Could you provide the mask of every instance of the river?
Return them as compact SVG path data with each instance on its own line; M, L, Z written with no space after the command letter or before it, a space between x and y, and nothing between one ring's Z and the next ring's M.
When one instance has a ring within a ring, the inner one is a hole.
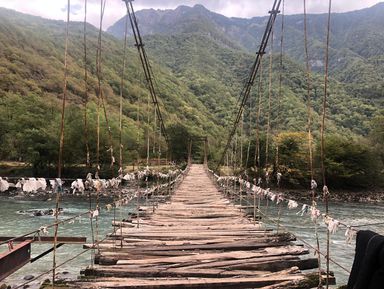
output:
M54 200L44 201L17 199L0 196L0 236L16 236L37 229L41 226L45 226L53 222L53 216L32 217L34 216L16 214L20 210L54 208ZM365 224L383 221L383 204L351 203L330 203L330 214L339 220L349 224ZM313 224L309 215L301 216L296 214L300 209L287 210L286 205L282 211L281 224L301 238L313 245L315 244ZM331 236L331 257L349 270L353 261L355 243L346 244L344 235L345 229L341 226L337 233ZM27 265L0 283L13 284L21 284L25 275L36 275L50 269L52 265L52 253L33 263ZM89 218L84 217L72 224L60 225L59 236L86 236L90 243L91 229ZM89 209L88 199L66 197L61 203L64 213L59 217L62 219L77 215ZM90 250L84 254L57 270L69 278L75 278L79 275L80 269L90 265ZM64 245L57 250L57 265L84 250L81 245ZM113 212L102 210L99 224L101 237L112 231L111 222L113 218ZM345 284L348 278L348 274L335 265L331 264L331 270L334 271L339 285ZM116 209L116 219L123 219L130 210L134 210L134 204ZM32 244L32 257L51 247L49 245ZM322 247L321 251L325 252L325 241L326 231L322 225L319 230ZM384 226L370 226L363 229L370 229L384 235ZM276 216L277 206L268 206L268 217ZM39 282L34 282L30 288L38 287ZM51 278L51 273L40 279ZM49 235L53 235L53 227L49 231ZM265 211L266 205L262 204L261 209ZM0 251L4 251L6 247L2 246ZM269 227L276 228L274 224ZM311 258L314 252L311 251Z

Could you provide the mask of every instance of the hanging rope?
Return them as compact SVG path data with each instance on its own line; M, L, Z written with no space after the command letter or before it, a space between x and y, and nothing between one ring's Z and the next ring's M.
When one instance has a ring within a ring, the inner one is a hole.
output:
M97 170L95 176L98 180L100 171L100 110L101 106L103 107L105 118L108 128L110 140L110 145L112 144L111 133L109 125L106 111L104 103L102 90L101 83L101 67L102 31L102 25L105 8L106 4L106 0L100 0L100 24L99 29L97 50L96 59L96 71L98 82L98 89L97 94L98 98L97 113ZM95 212L97 212L95 219L95 227L96 231L95 238L96 243L98 244L99 235L98 213L100 208L99 203L99 195L100 191L98 187L96 195L96 205ZM112 162L113 162L113 150L111 145L110 149ZM98 245L98 254L100 249ZM113 177L113 171L112 174Z
M99 100L101 103L105 120L107 126L108 134L109 147L108 151L110 152L111 162L110 166L111 170L111 174L113 178L114 173L113 166L115 162L113 146L113 141L111 128L109 124L109 120L106 108L103 91L101 86L102 64L101 66L102 60L102 26L104 15L107 0L101 0L100 23L98 39L97 67L98 89L98 94Z
M268 94L268 99L267 120L266 135L265 156L265 166L266 174L268 174L269 164L269 141L271 130L271 120L270 122L271 116L271 108L272 88L272 75L273 55L273 41L274 31L272 28L271 34L271 38L269 56L269 73ZM266 178L267 183L268 185L268 178Z
M125 77L126 59L127 42L128 22L128 15L126 15L125 20L124 44L123 49L123 61L121 74L120 89L120 97L119 118L119 174L122 175L123 173L123 154L122 133L122 121L123 101L124 81Z
M155 106L157 118L158 118L162 132L168 146L169 148L169 141L167 133L165 127L159 104L156 91L154 86L153 79L153 74L146 52L139 29L137 20L133 6L131 0L122 0L126 3L127 12L131 24L133 35L135 40L136 46L138 50L140 59L145 76L147 82L153 105Z
M147 140L146 157L146 164L147 168L149 167L150 149L150 98L148 94L147 97Z
M63 161L63 154L64 140L65 118L65 112L67 93L67 89L68 67L68 47L69 29L70 1L71 0L68 0L67 16L66 31L65 41L64 62L64 82L63 91L62 108L61 115L60 136L59 152L58 169L58 178L61 178Z
M84 0L84 18L83 37L84 59L84 136L85 140L86 156L86 166L89 167L91 166L90 159L89 139L88 136L89 132L88 125L88 119L87 108L89 99L88 90L88 81L87 52L87 0Z
M323 190L326 210L326 214L330 213L329 212L329 203L328 201L329 197L329 193L326 181L325 156L325 138L324 140L325 132L325 124L327 103L328 85L329 61L329 48L330 32L331 12L332 0L329 0L328 18L327 25L326 43L325 52L325 62L324 85L324 92L322 108L321 129L321 166L323 185ZM326 269L327 273L326 288L329 289L329 279L328 281L329 273L329 269L330 247L330 233L327 229L327 248Z
M281 25L280 49L280 53L279 74L279 90L277 102L277 110L276 114L277 126L276 124L277 136L279 132L279 126L281 125L282 121L280 117L281 110L282 92L282 82L284 69L283 65L284 43L284 37L285 29L284 31L285 13L285 0L283 0L282 4ZM280 180L281 176L279 168L279 143L280 142L276 141L276 151L275 164L277 175L277 184L279 188L280 186Z
M311 96L312 85L311 74L311 69L309 60L308 45L308 38L307 21L306 0L304 0L304 44L305 50L306 68L307 90L307 112L308 118L307 122L308 140L308 149L309 165L311 180L314 180L313 157L313 153L312 130L312 119Z
M245 136L246 134L245 140L248 140L247 148L246 153L246 158L244 168L244 173L248 176L247 170L249 163L250 149L251 139L251 135L252 117L252 113L251 115L252 109L252 99L254 98L249 98L247 107L246 108L246 125Z
M311 76L311 69L309 61L308 42L307 16L306 0L304 0L304 42L306 65L307 93L307 111L308 119L307 123L308 141L308 154L309 166L311 181L310 190L311 188L312 202L312 206L316 207L316 203L315 192L317 185L314 179L313 156L312 126L312 119L311 96L312 85ZM314 226L316 243L317 251L320 252L320 246L318 230L318 222L316 217L314 220ZM321 258L320 254L317 254L318 260L318 276L319 280L318 287L320 287L322 282Z
M243 140L244 124L244 111L243 111L241 119L240 128L240 135L239 139L240 145L240 157L239 168L242 169L243 167Z
M67 92L68 65L68 47L69 31L70 9L70 0L68 0L67 5L67 14L66 31L65 40L64 63L64 86L63 91L62 110L61 115L60 138L59 156L58 167L58 178L57 183L58 181L56 188L56 199L55 222L54 236L53 257L53 263L52 280L53 288L55 283L55 277L56 273L55 269L56 265L56 256L58 228L58 222L59 206L60 196L61 182L60 180L62 172L63 151L64 143L64 132L65 112Z
M257 91L258 97L257 103L256 118L256 136L255 155L254 164L257 178L259 176L260 162L260 118L262 110L262 106L263 86L263 60L261 57L260 66L259 80L258 87L258 93Z
M95 247L94 249L95 243L95 239L93 225L93 218L90 218L91 235L92 241L92 248L90 256L91 266L92 267L93 267L95 255ZM91 213L92 209L92 201L91 192L90 190L88 195L89 199L89 210Z
M275 0L273 4L272 9L269 11L270 15L264 34L262 38L261 43L259 50L256 54L256 58L247 82L244 89L242 90L242 94L240 95L241 101L237 114L233 123L233 126L229 133L227 141L216 170L218 170L219 166L223 163L225 156L226 152L229 148L231 144L233 138L238 128L238 124L239 124L244 107L248 99L256 77L256 75L259 69L260 65L261 58L265 51L272 29L274 25L277 14L280 12L279 9L282 0Z

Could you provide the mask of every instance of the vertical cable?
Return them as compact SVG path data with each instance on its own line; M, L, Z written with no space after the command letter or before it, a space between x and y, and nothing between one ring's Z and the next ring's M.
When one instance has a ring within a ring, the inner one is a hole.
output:
M121 74L120 91L120 97L119 118L119 170L122 175L123 172L123 154L122 133L122 119L123 101L124 81L125 76L126 60L127 37L128 23L128 15L126 15L125 20L125 31L124 36L123 57L123 61Z
M147 168L149 167L150 149L150 98L148 94L147 97L147 145L146 152L147 150L146 160L146 164Z
M64 80L63 95L61 116L60 137L59 155L58 166L58 178L61 178L62 170L63 155L64 139L64 130L66 98L67 96L67 89L68 67L68 47L69 31L70 9L70 0L67 0L67 16L66 29L65 40L64 63ZM56 270L56 255L58 232L58 219L59 209L60 193L61 185L60 188L58 183L56 189L56 201L55 220L54 235L53 258L52 283L54 289Z
M279 83L279 87L277 111L276 115L277 125L277 135L279 132L279 128L281 125L282 120L280 116L281 111L282 91L283 70L284 70L283 64L284 44L284 35L285 29L284 31L285 17L285 0L283 0L282 5L281 29L280 46L280 52ZM279 168L279 143L280 142L276 141L276 161L275 159L276 167L276 171L278 174L280 173ZM280 181L279 176L277 176L278 180L277 179L278 185L279 186L280 185Z
M92 243L92 248L90 256L91 266L92 267L93 267L95 255L95 242L93 226L93 218L90 218L91 233ZM89 191L89 210L91 213L92 209L92 202L91 191Z
M67 93L67 89L68 67L68 48L69 28L70 6L70 0L68 0L67 15L66 32L65 41L64 62L64 82L63 91L62 108L61 115L60 136L59 154L58 167L58 178L61 178L63 161L63 154L64 140L65 118L65 112Z
M83 37L84 59L84 114L84 135L85 139L86 157L86 165L89 169L91 165L90 158L89 138L88 135L89 135L88 120L87 108L89 99L88 90L88 72L87 57L88 59L87 52L87 0L84 0L84 18Z
M323 184L323 188L326 210L326 216L329 212L329 204L328 200L329 196L329 192L327 186L326 179L325 156L325 124L327 103L328 85L329 61L329 46L330 34L331 12L332 0L329 0L328 18L327 25L326 45L325 50L325 62L324 85L324 92L322 108L323 108L322 112L321 125L321 168ZM329 269L330 247L330 233L327 229L327 248L326 269L327 273L326 288L329 289Z
M263 86L263 58L261 58L260 63L260 70L258 88L258 102L257 100L258 106L256 112L256 136L255 157L255 162L254 160L255 166L255 170L257 174L258 177L260 173L259 171L260 167L260 119L262 110L262 106Z
M110 152L111 164L110 162L111 176L112 178L114 175L114 171L113 166L115 162L114 154L113 145L112 131L109 122L109 118L107 113L105 100L104 97L103 91L104 90L100 89L100 95L104 116L107 127L108 135L109 148L110 149L106 150ZM101 63L102 57L101 59L102 49L102 40L101 36L102 28L102 24L104 17L105 8L107 0L104 0L104 2L102 6L102 11L100 20L99 41L99 57L100 55L99 64L99 73L101 77Z
M315 190L316 188L314 184L313 154L312 126L312 119L311 96L312 87L311 74L311 69L309 61L308 42L307 14L306 0L303 1L304 7L304 44L305 52L306 68L307 90L307 111L308 119L307 123L308 141L308 159L311 181L312 206L316 208ZM320 245L318 233L318 223L316 218L314 222L316 245L318 261L318 269L319 287L322 282L321 262L320 249Z
M273 47L274 29L272 29L271 36L271 40L269 56L269 74L268 95L268 100L267 121L266 136L265 157L265 166L266 172L268 172L269 160L269 141L271 129L271 120L270 122L271 116L271 108L272 88L272 75L273 55Z

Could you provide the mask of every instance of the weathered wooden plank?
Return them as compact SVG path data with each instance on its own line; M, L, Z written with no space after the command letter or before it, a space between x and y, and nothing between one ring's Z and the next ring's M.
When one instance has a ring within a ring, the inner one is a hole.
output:
M209 278L187 279L166 280L162 279L161 280L121 278L123 279L116 278L106 279L96 283L97 288L116 288L123 289L127 288L148 289L159 289L166 288L170 289L189 288L237 288L239 289L265 286L286 281L293 281L298 282L301 280L305 280L305 277L300 275L279 275L279 276L239 278ZM78 283L83 288L96 288L90 283Z
M310 252L302 246L291 243L296 239L290 234L277 234L269 229L265 229L262 223L254 223L247 219L245 207L234 206L222 196L207 176L202 167L193 166L189 174L169 202L160 204L153 213L152 207L142 208L148 218L125 223L116 222L112 225L123 227L115 234L111 234L106 242L100 245L100 252L94 261L101 265L83 271L83 275L95 278L87 282L77 282L75 288L81 288L253 288L276 289L310 288L308 280L300 271L317 267L317 258L303 259L299 257ZM140 228L135 227L140 221Z

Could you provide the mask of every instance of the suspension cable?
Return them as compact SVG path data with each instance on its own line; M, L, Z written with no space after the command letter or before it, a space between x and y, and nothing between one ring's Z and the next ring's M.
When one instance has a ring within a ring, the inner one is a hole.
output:
M102 24L103 22L105 9L107 0L101 0L100 23L98 41L98 52L97 57L98 55L97 67L98 89L98 93L101 103L105 120L107 127L108 135L109 147L108 151L110 152L111 162L110 166L111 170L111 174L113 178L114 173L113 166L115 162L114 154L113 145L112 131L109 122L109 120L105 102L104 95L101 85L102 65L101 66L102 60Z
M154 87L153 80L153 75L151 67L149 63L145 48L142 39L139 29L137 20L134 9L133 10L132 0L122 0L125 2L133 33L137 49L138 49L140 59L143 69L148 86L149 91L152 99L153 104L156 110L156 114L160 124L162 133L169 148L169 141L168 137L161 112L158 100L156 91Z
M312 118L311 95L312 86L311 75L311 69L309 61L308 42L307 16L307 11L306 0L303 1L304 7L304 43L306 66L307 92L307 112L308 118L307 122L308 144L308 156L309 166L311 181L312 206L316 207L316 199L315 193L316 187L314 183L313 152L312 127ZM315 236L317 249L320 253L320 246L318 230L318 223L316 218L314 221ZM321 283L321 259L319 254L318 257L318 262L319 264L318 269L319 287Z
M308 140L308 149L309 165L311 180L314 180L313 157L313 153L312 130L312 119L311 96L312 84L311 73L311 69L309 61L308 44L308 36L307 21L306 0L304 0L304 44L305 50L306 68L307 90L307 112L308 118L307 122Z
M280 53L279 74L279 92L277 98L277 110L276 115L277 125L276 123L277 134L279 133L282 120L280 115L281 111L282 93L282 84L284 69L283 65L284 45L284 34L285 30L284 26L285 22L285 0L283 0L282 4L281 25L280 49ZM276 171L278 174L280 173L279 168L279 143L280 142L276 141L276 158L275 156ZM278 188L280 185L280 180L278 175L277 178Z
M271 38L269 56L269 61L268 90L268 103L267 116L266 135L265 156L265 167L267 174L268 172L269 160L269 141L271 130L271 108L272 88L272 72L273 66L272 68L273 62L273 45L274 29L272 29L271 34Z
M58 169L58 178L61 178L62 170L63 153L64 141L64 132L65 112L67 92L68 65L68 47L69 31L70 9L70 0L68 0L67 5L67 16L66 29L65 40L64 63L64 86L63 90L62 111L61 115L60 138L59 154ZM61 185L57 184L56 193L56 199L55 222L54 238L53 255L53 268L52 283L54 288L55 280L56 254L57 244L59 206Z
M69 29L70 1L71 0L68 0L67 17L66 30L65 41L64 62L64 78L62 106L61 116L60 135L59 153L58 166L58 178L61 178L63 161L63 154L64 140L65 118L65 111L67 94L67 90L68 68L68 47Z
M326 36L325 59L324 87L324 92L322 108L323 108L322 114L321 125L321 167L323 183L323 188L326 210L327 215L329 211L329 204L328 200L329 196L329 193L326 181L325 155L325 142L324 138L325 134L325 124L327 103L328 85L329 61L329 50L330 34L331 14L332 0L329 0L328 16ZM326 265L327 277L326 288L329 288L328 276L329 278L329 269L330 247L330 234L327 230L327 254Z
M89 99L88 88L88 66L87 62L88 58L87 51L87 6L88 0L84 0L84 16L83 37L84 61L84 135L85 139L86 157L86 166L89 167L91 166L90 157L89 139L88 134L89 136L88 119L87 108Z
M252 88L254 84L255 78L260 66L260 61L263 54L265 54L265 50L277 15L280 12L279 9L282 0L275 0L272 8L270 12L269 10L270 16L266 28L261 41L261 44L257 53L255 61L252 67L253 68L250 75L242 94L240 97L242 99L235 119L233 123L233 126L229 133L225 148L224 149L216 170L218 170L219 166L223 163L225 156L226 152L229 148L233 137L238 127L238 124L241 118L242 113L247 100L250 94Z
M260 65L260 69L258 85L258 93L257 91L258 96L257 100L256 121L256 136L255 155L254 164L257 175L259 175L260 161L260 120L262 109L263 84L263 60L261 57Z
M123 154L122 133L122 125L123 99L124 87L124 83L126 64L126 59L127 41L128 21L128 17L126 14L125 21L124 43L123 48L123 61L121 74L120 89L120 97L119 118L119 171L121 175L123 172Z

